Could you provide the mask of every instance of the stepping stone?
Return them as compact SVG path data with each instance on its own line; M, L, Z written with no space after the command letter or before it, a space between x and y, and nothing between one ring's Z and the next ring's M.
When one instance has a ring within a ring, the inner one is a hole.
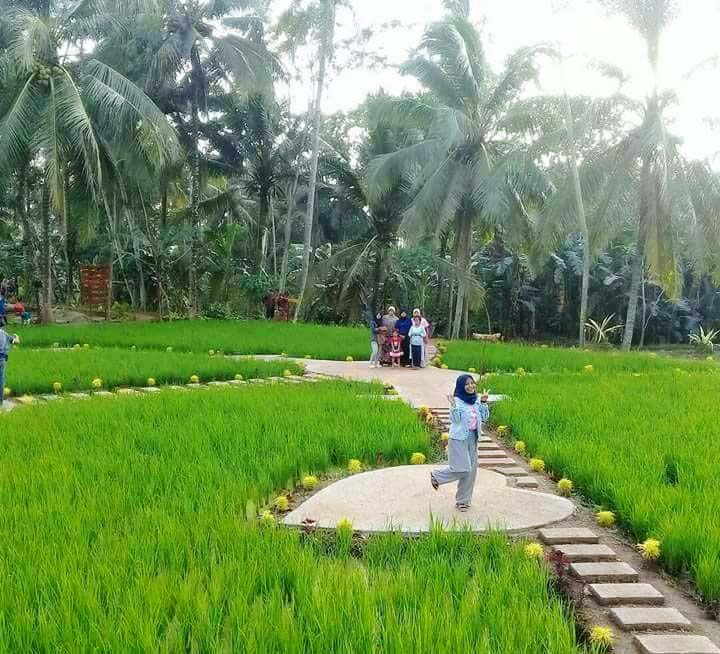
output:
M586 528L547 528L540 530L539 534L542 541L547 544L599 543L599 537L590 530Z
M94 397L114 397L114 394L108 391L95 391L93 394Z
M54 401L62 399L61 398L61 396L53 394L45 394L39 396L40 399L46 402L50 402Z
M660 605L664 604L665 598L654 586L646 583L611 583L607 584L590 584L589 590L594 599L600 604L604 606L612 606L628 604L631 605Z
M483 459L501 458L505 458L505 451L498 448L494 448L489 450L478 450L478 458Z
M533 478L529 476L529 475L527 470L518 466L513 467L497 468L495 471L509 477L515 477L520 478L524 477Z
M185 386L171 385L164 387L168 390L179 391L183 391L187 390Z
M494 440L489 437L485 436L481 436L479 440L479 443L493 443L497 444Z
M28 395L24 395L16 398L16 402L23 405L30 405L34 403L35 403L36 399L34 396Z
M528 476L529 477L517 477L515 485L518 488L532 488L530 489L538 488L539 485L536 479Z
M618 607L610 610L610 618L625 631L638 630L667 630L671 629L686 630L692 626L691 622L675 608L661 607Z
M74 398L72 399L83 400L90 399L90 395L86 393L75 392L73 393L69 393L69 397Z
M672 634L664 635L649 634L635 636L634 641L640 651L644 654L720 654L720 649L715 645L705 636Z
M571 574L583 581L589 583L612 582L636 582L639 578L638 572L625 562L593 562L583 563L580 562L571 564L570 569Z
M138 394L138 391L134 389L130 388L120 388L115 392L119 395L134 395Z
M504 451L500 447L500 446L493 442L484 442L480 441L478 447L479 450L497 450Z
M206 388L208 387L204 385L199 383L187 383L185 387L189 389L193 389L194 390Z
M246 385L248 382L244 380L233 380L226 382L230 385L237 386Z
M217 387L229 386L229 383L225 381L212 381L207 383L208 386Z
M564 544L553 546L553 550L560 552L571 562L617 561L617 554L609 547L602 544Z
M517 462L509 458L500 458L495 457L487 459L478 459L478 467L487 468L494 468L515 467Z
M140 392L147 393L154 393L161 392L161 389L157 387L143 387L139 389Z

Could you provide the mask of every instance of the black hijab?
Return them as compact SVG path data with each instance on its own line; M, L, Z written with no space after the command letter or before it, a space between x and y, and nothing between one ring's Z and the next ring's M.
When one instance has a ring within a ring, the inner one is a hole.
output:
M457 378L455 387L454 396L460 399L467 404L472 405L476 404L477 400L477 392L470 394L466 392L465 385L468 379L475 380L471 375L462 375Z

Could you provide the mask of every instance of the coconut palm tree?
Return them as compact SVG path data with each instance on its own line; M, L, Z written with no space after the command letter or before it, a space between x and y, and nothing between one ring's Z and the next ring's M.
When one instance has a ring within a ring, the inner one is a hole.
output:
M190 180L191 263L189 269L189 314L192 318L199 312L199 277L202 270L200 205L202 200L201 159L200 150L201 114L207 114L207 99L212 88L216 86L224 93L228 86L245 91L269 94L272 88L272 75L279 70L279 63L269 52L263 43L258 27L260 21L247 17L239 18L227 17L229 12L248 8L250 3L245 0L217 0L213 2L202 2L198 0L161 0L161 10L164 21L164 39L156 54L151 78L155 81L155 93L165 95L178 112L187 112L189 116L188 133ZM182 76L180 84L174 85L178 76ZM241 36L238 30L250 36ZM218 29L219 22L224 29Z
M83 52L89 39L98 38L112 17L104 3L79 2L68 3L57 0L43 0L39 2L15 2L3 19L5 35L0 53L0 168L21 169L33 160L44 170L40 193L42 293L41 320L51 321L52 276L51 267L51 213L67 223L65 194L68 184L82 182L99 203L103 194L103 177L110 173L108 142L126 142L157 169L176 155L177 142L174 132L162 113L140 88L99 59Z
M531 225L534 213L526 201L531 194L538 203L551 190L543 174L526 153L521 139L503 129L503 119L520 100L522 91L537 75L536 61L539 55L551 52L546 46L523 48L510 56L503 71L497 75L490 67L484 54L479 33L469 20L469 0L445 0L448 17L428 28L416 53L402 70L417 78L433 99L428 102L404 101L395 107L395 120L414 122L426 132L423 141L394 153L378 157L371 166L369 180L370 196L379 201L400 176L411 184L414 199L405 216L404 226L409 233L419 233L430 229L436 236L453 223L455 232L455 263L459 272L451 337L459 336L469 290L467 274L471 258L474 225L479 221L488 226L521 220L523 232Z

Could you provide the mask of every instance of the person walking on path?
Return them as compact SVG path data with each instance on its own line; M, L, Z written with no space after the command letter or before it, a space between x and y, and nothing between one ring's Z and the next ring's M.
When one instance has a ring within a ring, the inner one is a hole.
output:
M410 342L411 361L413 369L418 369L422 367L423 355L427 339L427 335L425 329L421 325L419 316L413 319L413 325L410 329L408 335Z
M477 457L478 441L482 431L482 423L489 419L488 391L484 391L478 399L475 379L469 375L462 375L457 379L453 396L449 396L451 425L448 443L448 453L449 465L445 468L433 470L430 477L432 487L437 491L441 485L457 482L456 507L459 511L467 511L471 505L477 472Z
M16 335L9 335L5 330L6 320L4 316L0 316L0 408L1 408L4 400L5 382L5 369L7 364L9 352L12 346L19 343L21 339Z
M402 338L402 350L401 365L406 366L410 364L410 346L408 334L410 329L412 326L412 320L408 316L407 311L401 310L400 317L396 324L395 328Z
M370 368L380 367L380 348L381 332L384 328L382 323L383 317L381 312L378 312L374 317L370 316L369 325L371 333L371 338L370 342L371 346Z

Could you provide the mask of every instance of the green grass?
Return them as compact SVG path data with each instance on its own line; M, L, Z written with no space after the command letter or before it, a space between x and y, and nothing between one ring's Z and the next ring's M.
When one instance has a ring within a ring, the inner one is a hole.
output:
M647 374L562 374L519 377L501 375L492 381L494 391L510 394L511 400L498 403L494 409L494 422L511 425L514 438L526 441L529 453L544 459L548 470L571 479L577 489L594 502L617 512L618 518L637 543L650 536L662 540L662 564L673 574L689 573L707 602L720 601L720 494L718 453L718 395L720 391L720 374L653 371Z
M345 537L320 537L278 527L260 528L253 515L264 502L308 472L320 473L343 465L353 456L372 463L380 452L388 463L405 463L413 451L429 452L429 437L412 410L403 404L374 400L357 401L358 385L335 382L306 386L278 386L204 393L104 399L20 408L0 418L0 577L0 653L41 652L226 653L453 653L467 648L495 654L572 654L578 651L573 626L561 601L548 590L547 569L525 558L519 546L509 546L501 535L478 538L466 533L436 533L412 542L393 534L351 546Z
M17 329L25 345L33 347L49 347L56 343L66 347L81 343L106 347L130 347L134 345L140 349L165 350L168 346L180 351L206 352L211 349L235 354L279 354L283 352L299 357L309 354L314 358L343 360L348 356L361 359L370 357L369 330L357 327L343 327L263 321L237 321L200 320L196 321L156 322L138 322L45 326L35 326Z
M51 393L54 382L61 382L63 391L85 390L91 388L92 379L101 378L105 388L136 386L145 386L148 378L153 377L158 385L188 383L191 375L198 375L203 382L232 379L237 373L246 378L280 376L287 369L296 374L301 371L299 365L287 360L263 361L254 359L236 360L206 354L110 349L50 350L28 350L24 346L12 349L6 372L5 384L17 395Z
M442 357L442 361L452 369L463 370L474 368L479 372L514 372L518 367L533 373L568 372L579 372L587 365L591 365L599 371L606 372L647 372L657 370L671 370L677 368L690 371L699 371L717 368L717 363L705 361L693 361L657 356L650 353L622 353L618 351L584 350L569 348L541 347L517 344L499 344L468 342L453 342L448 345L448 350Z

